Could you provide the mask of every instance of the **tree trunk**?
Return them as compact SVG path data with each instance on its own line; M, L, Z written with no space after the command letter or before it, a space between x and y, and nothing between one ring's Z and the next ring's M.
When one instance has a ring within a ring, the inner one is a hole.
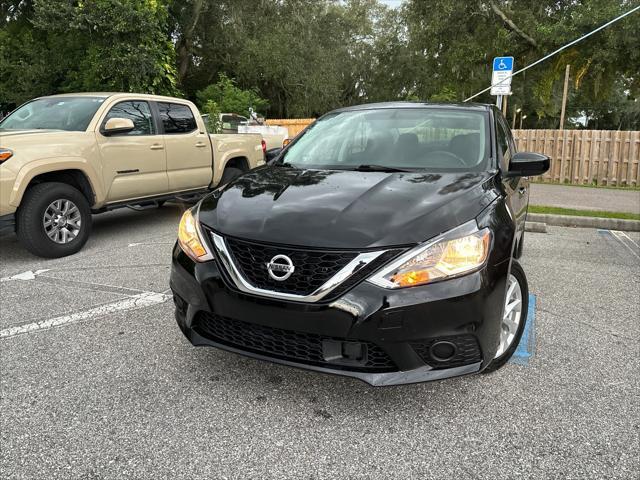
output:
M204 0L195 0L193 4L192 21L184 31L181 37L177 43L177 48L178 78L181 85L188 74L188 72L191 62L191 58L193 46L193 35L203 8Z

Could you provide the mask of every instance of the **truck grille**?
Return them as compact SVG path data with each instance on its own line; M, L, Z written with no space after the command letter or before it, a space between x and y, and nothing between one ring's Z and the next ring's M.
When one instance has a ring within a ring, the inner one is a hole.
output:
M338 339L315 334L282 329L249 323L224 317L207 312L199 312L196 317L194 327L197 332L215 342L249 352L291 361L330 368L356 371L379 372L396 371L395 364L383 350L375 344L367 342L362 342L366 347L366 359L362 365L354 366L337 365L326 361L323 354L323 340L331 340L344 341L344 339Z
M302 249L291 247L267 245L235 239L227 237L226 241L237 267L248 281L255 287L276 292L300 295L308 295L312 293L325 283L357 256L359 252L345 251L327 251ZM266 265L277 255L286 255L292 260L295 270L289 278L283 281L276 281L270 277Z

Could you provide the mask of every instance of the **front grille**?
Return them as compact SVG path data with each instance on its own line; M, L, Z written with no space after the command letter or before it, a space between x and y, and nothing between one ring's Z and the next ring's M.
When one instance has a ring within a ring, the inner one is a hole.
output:
M301 295L308 295L312 293L325 283L357 256L358 252L348 251L329 251L302 249L291 247L267 245L229 238L226 241L234 261L245 278L255 287L281 293ZM286 255L291 259L295 269L292 275L284 281L276 281L270 277L266 266L275 255Z
M323 340L345 341L345 339L339 339L308 333L269 327L231 319L206 312L199 312L196 318L195 329L199 334L218 343L254 353L305 364L356 371L379 372L385 372L397 370L394 363L382 349L373 343L362 342L366 347L366 360L362 365L354 366L337 365L324 359L322 344Z
M468 334L460 335L430 339L424 342L411 344L412 347L424 362L436 369L452 368L479 362L481 359L481 354L479 346L475 336ZM434 343L439 341L446 341L455 344L457 349L455 355L451 358L445 361L439 361L433 358L430 353L430 348Z

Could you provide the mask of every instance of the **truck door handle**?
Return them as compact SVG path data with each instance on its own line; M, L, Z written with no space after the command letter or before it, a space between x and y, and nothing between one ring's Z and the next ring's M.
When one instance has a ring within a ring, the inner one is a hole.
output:
M151 151L152 150L163 150L164 148L165 147L161 144L154 144L150 146Z
M202 148L207 146L206 143L202 142L199 142L195 144L195 147Z

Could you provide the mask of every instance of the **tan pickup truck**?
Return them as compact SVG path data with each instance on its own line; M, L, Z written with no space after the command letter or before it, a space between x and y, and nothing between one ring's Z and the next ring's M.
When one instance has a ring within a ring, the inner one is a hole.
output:
M116 93L84 93L60 95L38 98L21 106L0 122L0 230L14 229L23 245L35 255L53 258L76 253L84 244L90 235L92 215L123 206L144 207L160 206L164 201L176 198L184 200L193 199L214 187L264 163L264 142L259 134L229 134L209 135L194 103L181 99L151 95Z

